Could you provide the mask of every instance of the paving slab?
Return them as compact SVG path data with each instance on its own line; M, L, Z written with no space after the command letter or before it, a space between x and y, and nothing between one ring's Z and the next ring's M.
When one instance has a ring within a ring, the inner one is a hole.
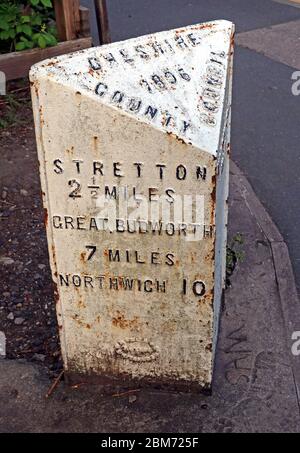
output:
M296 20L281 24L240 33L236 37L236 44L246 48L254 50L276 61L280 62L296 69L300 69L300 20Z
M226 291L222 314L212 395L190 393L171 393L138 389L134 394L136 399L129 398L129 394L112 395L104 393L100 387L88 386L78 382L77 388L71 388L62 382L47 400L45 396L51 383L43 366L16 360L0 359L0 432L7 432L187 432L300 432L299 404L297 394L300 359L293 357L290 351L291 344L289 334L290 318L282 298L294 298L293 312L296 322L299 311L296 293L288 255L281 253L284 244L267 214L259 203L247 181L236 166L232 165L229 207L229 245L238 233L242 236L244 257L238 264L230 279L231 285ZM272 250L272 246L281 250L278 259ZM289 281L288 287L283 283Z

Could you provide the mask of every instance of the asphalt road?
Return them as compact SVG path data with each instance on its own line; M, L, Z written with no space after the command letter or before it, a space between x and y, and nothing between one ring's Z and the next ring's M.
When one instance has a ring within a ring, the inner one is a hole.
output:
M300 98L291 94L291 74L295 69L272 60L252 50L236 47L235 58L233 97L232 146L232 158L240 167L250 181L255 191L277 225L288 245L295 273L297 286L300 293L300 243L298 235L300 224L300 164L299 141L300 137L299 118ZM113 42L136 36L199 22L218 19L227 19L235 22L237 33L300 19L300 8L269 0L123 0L108 0L109 16L111 35ZM91 5L92 1L87 0L80 3ZM292 48L286 52L293 52Z

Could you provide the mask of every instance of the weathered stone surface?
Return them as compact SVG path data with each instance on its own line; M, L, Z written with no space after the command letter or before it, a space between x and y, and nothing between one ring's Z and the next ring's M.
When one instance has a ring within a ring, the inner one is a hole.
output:
M165 32L91 49L39 63L31 71L32 91L50 257L53 278L57 286L57 307L65 369L70 372L164 384L192 384L202 387L210 384L225 270L225 257L228 181L233 25L225 20Z

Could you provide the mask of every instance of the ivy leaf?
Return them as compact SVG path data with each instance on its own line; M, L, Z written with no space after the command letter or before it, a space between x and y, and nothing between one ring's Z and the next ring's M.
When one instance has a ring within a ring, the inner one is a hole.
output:
M40 35L38 39L38 44L40 48L45 48L46 46L46 42L44 37Z
M20 51L25 49L25 43L23 42L18 42L15 47L17 51Z
M33 26L36 25L41 25L42 21L42 20L41 16L37 15L32 15L31 18L31 23Z
M30 26L26 24L24 24L20 27L22 27L22 32L28 36L32 36L32 30Z
M38 40L40 36L40 33L36 33L34 34L33 34L32 38L31 38L33 42L38 43Z
M51 0L41 0L41 2L43 5L44 6L50 8L52 7L52 3Z
M26 48L31 49L33 48L34 44L32 41L27 41L26 46Z
M25 48L29 49L33 48L34 44L33 42L28 40L28 39L23 36L19 39L24 43L25 47Z
M49 44L51 43L51 39L50 36L52 36L47 33L44 33L43 36L45 40L46 43Z
M39 0L30 0L30 2L33 6L37 6L39 4Z
M53 46L57 45L58 42L57 41L56 37L52 35L50 35L51 37L51 41L50 45Z
M55 26L52 25L48 27L48 33L49 33L55 37L56 39L57 37L57 30Z
M56 39L53 35L49 33L46 33L42 36L44 36L45 40L48 45L53 46L57 44L57 40Z
M21 21L24 25L24 23L29 23L30 21L30 16L21 16Z
M0 28L3 30L7 30L5 31L9 30L10 26L9 25L4 19L0 18Z

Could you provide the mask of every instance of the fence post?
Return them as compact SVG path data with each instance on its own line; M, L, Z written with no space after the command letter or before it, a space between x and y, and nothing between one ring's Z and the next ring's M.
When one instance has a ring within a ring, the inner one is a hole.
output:
M72 40L77 38L80 32L80 15L79 11L80 1L78 0L54 0L55 16L58 35L60 41L65 41Z
M94 0L95 6L96 16L98 28L99 40L101 45L104 44L110 43L111 39L109 29L109 25L107 9L106 0Z
M79 7L80 21L80 36L83 37L90 37L91 33L90 28L90 23L89 19L90 15L90 11L88 8L81 6Z

